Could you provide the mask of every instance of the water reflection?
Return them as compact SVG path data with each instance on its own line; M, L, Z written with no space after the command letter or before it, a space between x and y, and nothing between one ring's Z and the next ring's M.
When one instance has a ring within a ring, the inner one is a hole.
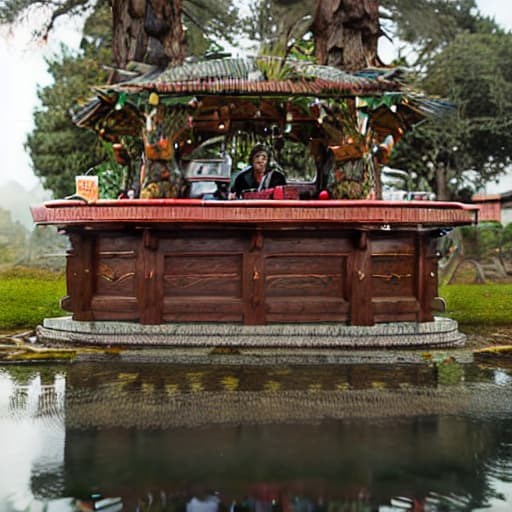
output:
M0 370L0 510L26 510L34 500L33 487L38 488L37 482L47 475L51 475L51 482L46 491L56 496L63 491L64 485L63 476L65 429L64 411L65 385L64 375L60 373L45 374L37 371L16 371L10 372Z
M148 364L80 364L64 367L4 367L0 372L0 511L70 511L97 510L200 512L314 512L426 510L509 510L512 505L512 391L510 371L444 362L430 365L290 367L177 366Z

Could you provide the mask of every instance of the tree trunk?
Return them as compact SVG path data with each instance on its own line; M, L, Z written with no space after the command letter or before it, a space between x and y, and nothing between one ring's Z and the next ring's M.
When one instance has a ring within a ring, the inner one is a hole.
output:
M444 166L437 165L436 170L436 199L440 201L447 201L450 199L449 196L447 184L447 175L446 170Z
M131 60L164 67L169 64L176 65L182 63L184 58L184 36L181 18L182 8L181 0L112 0L113 28L113 51L114 61L117 67L124 68Z
M380 33L379 16L378 10L379 6L379 0L317 0L317 6L312 28L314 33L316 55L318 63L333 66L349 72L357 71L366 67L378 65L377 44Z

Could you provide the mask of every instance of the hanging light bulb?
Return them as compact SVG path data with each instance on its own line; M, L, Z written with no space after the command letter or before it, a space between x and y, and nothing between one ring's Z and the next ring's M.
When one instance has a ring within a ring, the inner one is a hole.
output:
M119 95L116 103L114 109L118 111L122 109L124 107L126 100L126 94L125 92L121 92Z
M157 93L155 92L151 92L148 99L148 104L149 104L153 106L157 106L159 103L159 97Z

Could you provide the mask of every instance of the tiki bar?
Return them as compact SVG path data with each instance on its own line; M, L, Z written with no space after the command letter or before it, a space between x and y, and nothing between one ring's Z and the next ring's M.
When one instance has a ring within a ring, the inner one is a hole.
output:
M73 316L46 320L38 331L41 338L85 342L154 345L346 347L456 345L465 342L455 322L435 315L443 310L444 301L438 296L438 240L454 227L476 222L475 207L458 203L421 200L382 201L380 172L394 143L415 124L432 115L444 115L449 106L407 91L394 73L371 70L352 75L331 67L267 58L228 58L187 64L163 70L151 69L126 81L97 89L95 98L73 112L76 125L93 130L110 145L116 162L124 168L123 185L117 198L99 199L95 176L78 177L76 195L31 207L35 224L56 226L71 241L67 256L67 294L61 306Z

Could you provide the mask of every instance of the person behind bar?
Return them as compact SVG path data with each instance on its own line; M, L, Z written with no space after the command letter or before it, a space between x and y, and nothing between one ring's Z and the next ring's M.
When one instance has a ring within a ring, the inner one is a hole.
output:
M265 145L261 144L257 144L252 149L249 156L249 166L242 170L235 176L231 190L230 198L242 198L244 191L251 191L268 189L278 186L286 185L286 180L283 174L269 165L269 151Z

